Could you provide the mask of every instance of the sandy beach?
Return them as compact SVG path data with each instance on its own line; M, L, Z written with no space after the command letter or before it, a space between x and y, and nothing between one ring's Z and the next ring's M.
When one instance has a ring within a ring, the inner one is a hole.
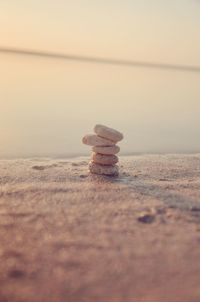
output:
M120 156L120 176L116 178L101 177L88 175L87 168L89 158L84 157L68 159L29 158L31 159L0 160L0 302L91 302L95 301L104 302L196 302L200 300L200 154L191 154L187 155L152 155Z

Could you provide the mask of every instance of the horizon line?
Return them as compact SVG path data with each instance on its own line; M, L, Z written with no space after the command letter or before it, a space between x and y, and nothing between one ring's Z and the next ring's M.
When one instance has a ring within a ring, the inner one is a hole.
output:
M186 65L169 63L157 62L138 61L110 58L98 57L79 55L68 54L53 52L44 51L38 50L26 49L7 47L0 47L0 53L5 53L13 55L18 55L31 56L48 58L52 59L67 60L79 61L84 63L105 64L123 66L140 68L159 69L166 70L170 70L184 72L191 72L200 73L200 66Z

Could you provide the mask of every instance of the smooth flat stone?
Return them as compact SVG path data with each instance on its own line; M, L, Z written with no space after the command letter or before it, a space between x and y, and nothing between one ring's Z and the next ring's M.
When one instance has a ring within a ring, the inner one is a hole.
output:
M114 144L114 142L109 140L105 138L103 138L95 134L88 134L83 137L82 142L87 145L94 146L113 146Z
M120 151L120 147L116 145L112 145L114 146L105 146L107 147L99 146L94 146L92 147L92 151L98 153L108 155L112 155L116 154Z
M97 164L92 161L89 164L89 171L94 174L103 175L114 176L118 176L119 172L118 171L118 166L116 165L109 166L101 165Z
M94 132L98 135L102 137L110 140L115 142L115 143L122 140L123 138L123 134L116 130L103 125L97 124L94 128Z
M97 153L93 153L92 155L92 159L94 163L105 165L113 165L117 163L118 161L118 157L115 155L105 155Z

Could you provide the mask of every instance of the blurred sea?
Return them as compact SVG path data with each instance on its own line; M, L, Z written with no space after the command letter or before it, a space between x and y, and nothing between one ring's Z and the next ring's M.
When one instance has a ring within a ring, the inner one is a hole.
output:
M0 59L1 72L0 91L0 157L57 156L65 156L89 154L90 149L83 145L81 141L83 135L92 132L94 124L101 123L116 128L124 133L125 138L121 145L121 154L144 153L169 153L200 152L200 78L199 74L174 71L162 71L150 69L100 65L76 62L16 56L1 54Z

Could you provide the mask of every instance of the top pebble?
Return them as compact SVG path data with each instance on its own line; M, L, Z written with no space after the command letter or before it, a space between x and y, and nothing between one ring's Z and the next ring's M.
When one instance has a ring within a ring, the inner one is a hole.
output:
M98 124L94 127L94 131L97 135L110 140L116 143L117 142L122 140L123 138L123 134L116 130L103 125Z

